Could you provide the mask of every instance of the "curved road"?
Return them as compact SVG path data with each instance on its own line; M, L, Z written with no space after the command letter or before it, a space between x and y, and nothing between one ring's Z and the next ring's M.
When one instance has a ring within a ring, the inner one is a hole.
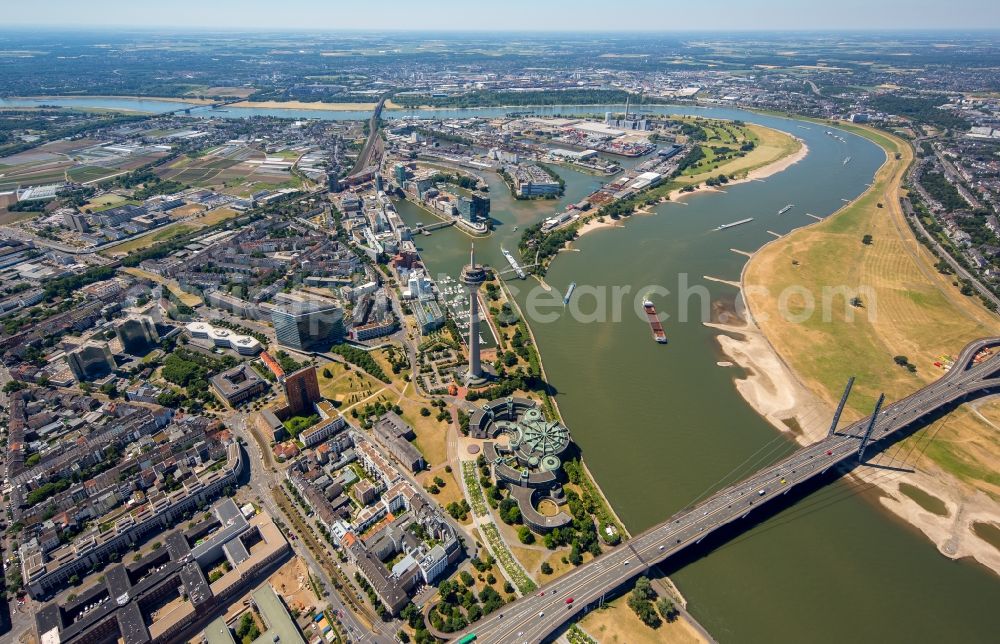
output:
M871 423L870 453L882 448L877 442L910 427L916 422L968 396L1000 388L1000 353L974 364L974 359L982 350L1000 345L1000 336L975 341L964 348L952 368L940 379L909 396L882 408L877 418L866 417L735 484L720 491L700 504L682 511L630 540L626 544L579 567L544 587L536 594L519 599L487 617L455 637L476 633L478 642L533 643L546 641L568 621L576 619L601 601L605 595L720 528L745 517L754 509L836 466L844 465L849 469L859 463L859 451L866 431Z

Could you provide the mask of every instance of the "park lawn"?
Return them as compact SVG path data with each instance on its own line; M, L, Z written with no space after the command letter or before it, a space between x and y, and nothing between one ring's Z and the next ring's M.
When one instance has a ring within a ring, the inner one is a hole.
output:
M627 595L608 603L604 607L588 613L580 623L581 627L589 634L603 644L693 644L705 641L682 617L669 623L665 621L656 629L646 626L627 605Z
M141 269L136 267L126 267L119 270L136 277L147 279L159 284L163 285L172 293L184 304L191 307L200 306L203 302L201 298L196 295L183 291L180 286L176 281Z
M240 215L240 212L227 207L220 207L207 212L201 215L196 216L192 223L196 223L200 226L211 226L226 220L234 218Z
M506 601L507 595L503 590L505 578L499 564L495 564L484 572L481 573L469 564L459 565L454 574L448 579L462 588L466 588L460 579L460 570L466 570L472 575L474 582L471 588L476 595L486 587L490 586L502 596ZM497 581L493 584L488 584L485 580L489 574L492 574ZM434 599L435 602L439 601L440 597L435 594Z
M795 153L801 148L802 144L799 140L787 133L754 124L747 124L741 127L746 134L741 143L746 140L753 140L757 146L744 156L728 160L716 165L711 161L714 157L714 151L703 145L706 157L697 164L688 169L680 176L664 182L656 187L640 194L643 199L655 199L664 198L674 191L685 186L694 186L721 174L737 178L744 178L751 172L769 165Z
M439 487L439 493L436 495L432 495L435 500L440 506L444 507L453 502L460 502L464 497L461 485L458 483L453 474L445 471L443 465L439 469L427 470L416 476L418 483L426 489L432 484L435 477L439 477L445 481L445 487ZM466 523L471 522L472 513L470 512Z
M553 570L552 574L546 575L538 574L539 583L547 583L547 581L560 577L574 568L572 564L567 562L563 562L562 558L568 555L571 551L571 547L563 547L550 552L546 560ZM590 555L584 554L585 559Z
M434 467L445 464L448 460L447 447L447 434L451 423L450 419L446 421L440 421L436 420L437 409L431 407L429 403L413 401L404 398L398 403L403 411L402 417L413 429L416 436L414 442L430 466ZM427 407L432 413L428 417L421 416L419 412L421 407Z
M193 231L216 224L239 215L237 211L223 207L207 213L203 216L181 223L172 223L143 235L104 250L100 253L106 255L126 254L147 248L157 243L168 241Z
M247 198L253 195L258 190L251 184L247 184L243 176L228 178L223 184L221 192L243 198Z
M123 196L115 193L106 193L91 200L83 206L83 210L89 210L93 213L97 213L132 201L127 199Z
M548 551L543 548L540 550L521 546L517 537L515 528L498 523L498 527L501 527L504 538L507 542L512 553L522 566L537 583L541 584L555 575L542 575L539 571L540 564L548 558ZM536 536L536 544L540 543L540 539Z
M954 417L947 423L940 421L940 430L934 437L933 441L919 440L920 436L909 439L920 449L924 449L927 457L946 471L960 479L985 491L996 500L1000 500L1000 456L1000 439L995 432L976 431L977 426L984 424L972 412L964 408L960 408L950 414ZM997 423L1000 415L995 408L984 414L990 422ZM984 454L992 457L988 458L975 458Z
M172 219L177 220L190 217L204 211L205 207L200 204L184 204L186 205L170 210L168 214Z
M147 248L157 243L170 240L195 230L200 226L185 224L168 224L168 225L117 245L113 246L101 251L101 254L108 255L125 253L126 254Z
M386 355L387 349L377 349L369 352L370 355L381 368L384 373L390 378L398 389L402 390L405 384L402 380L403 374L409 370L404 370L397 374L393 374L391 364Z
M951 276L941 275L935 268L936 259L914 237L899 208L900 182L912 158L912 150L904 140L865 128L847 128L869 138L887 150L887 159L876 175L873 185L864 195L825 220L793 232L759 250L744 269L745 295L753 316L779 354L806 385L833 407L850 375L858 377L844 416L853 420L869 413L880 392L895 401L943 375L943 371L932 364L942 356L955 355L971 340L1000 333L1000 319L981 306L978 299L961 295ZM983 490L998 492L985 473L998 470L998 452L982 450L984 432L996 431L974 415L951 414L916 433L916 438L933 434L952 443L926 450L925 459ZM807 292L816 302L816 313L801 322L789 318L807 311L808 301ZM894 363L893 356L906 356L917 368L914 374ZM853 308L848 301L857 294L862 300L863 308ZM867 246L860 241L865 234L872 235L873 243ZM783 291L787 296L784 316L779 303Z
M553 550L545 548L542 537L535 533L535 542L528 547L520 543L518 536L519 525L508 525L497 519L495 523L512 553L532 578L541 585L553 580L575 568L570 562L563 563L562 558L570 555L571 549L568 545ZM552 567L553 573L546 575L541 573L540 569L542 562L546 562ZM595 557L588 552L584 552L582 555L584 564Z
M322 364L318 369L318 377L321 395L328 399L345 407L349 406L380 390L384 385L356 369L347 370L344 365L337 363ZM323 375L324 369L329 369L333 377L328 379Z
M789 134L770 128L753 124L744 125L750 136L731 145L741 145L747 140L753 140L756 144L755 148L742 157L736 158L717 164L703 160L698 166L699 170L694 173L687 173L680 179L683 184L696 183L720 174L742 178L752 171L769 165L798 151L803 144ZM711 150L705 147L706 159L712 158Z

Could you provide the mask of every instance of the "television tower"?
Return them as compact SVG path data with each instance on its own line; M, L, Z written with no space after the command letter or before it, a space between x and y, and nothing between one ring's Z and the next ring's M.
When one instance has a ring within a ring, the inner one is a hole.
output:
M481 365L480 358L479 329L480 324L478 292L480 287L486 280L486 272L483 267L476 264L473 244L470 253L470 262L462 269L461 280L469 294L469 335L468 339L469 353L469 361L468 368L464 376L466 386L474 386L484 384L487 379L484 375Z

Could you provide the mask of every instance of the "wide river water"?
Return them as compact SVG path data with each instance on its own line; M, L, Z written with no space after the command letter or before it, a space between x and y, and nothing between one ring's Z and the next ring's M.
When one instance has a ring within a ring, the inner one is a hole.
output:
M730 250L753 251L778 234L815 221L805 213L825 217L862 192L885 157L881 149L862 138L841 131L845 144L825 134L825 127L733 110L665 108L669 112L742 119L781 129L807 141L808 158L767 180L730 187L725 194L703 194L688 198L687 205L663 204L650 216L632 216L624 228L593 231L573 244L580 251L564 253L553 262L545 279L557 293L558 306L538 307L542 314L556 312L554 322L529 313L529 300L540 299L534 280L510 282L536 336L550 382L558 391L559 407L594 476L632 533L657 523L702 495L796 449L746 404L732 384L739 372L715 365L722 357L713 330L702 325L699 296L687 298L687 313L681 322L683 284L706 291L710 302L731 307L736 290L702 276L737 280L747 258ZM720 642L993 641L1000 630L1000 582L976 564L946 560L925 537L881 511L857 484L839 481L824 488L671 575L688 598L692 612ZM493 215L497 222L495 235L477 242L477 257L495 266L507 268L498 248L516 249L522 228L588 195L603 179L558 168L568 187L561 202L515 202L501 181L489 174ZM469 237L447 228L416 240L431 272L456 275L467 258ZM645 319L635 314L635 302L657 284L671 293L653 297L659 310L671 315L664 325L671 343L656 346ZM429 216L406 202L396 205L407 222L430 221ZM629 288L615 322L613 287ZM579 285L564 313L560 298L571 281ZM715 226L754 216L754 222L717 232ZM789 203L796 206L780 216L776 213ZM601 112L604 108L587 108L576 112Z
M810 150L805 160L767 179L657 207L654 215L631 217L624 228L594 231L573 244L580 251L564 253L554 261L545 280L555 289L556 307L540 298L535 280L510 282L524 311L538 299L540 315L528 315L563 416L596 479L631 532L641 531L712 491L792 451L796 446L761 418L743 401L732 383L739 371L715 365L722 358L712 329L703 326L701 292L712 305L732 306L736 289L703 276L737 280L746 257L730 250L754 251L777 234L816 221L805 213L825 217L862 192L885 157L881 149L861 137L838 131L846 143L827 135L823 126L731 109L661 106L649 111L741 119L783 130L805 140ZM996 642L1000 631L1000 584L995 576L975 563L945 559L925 537L878 508L872 494L853 483L838 480L678 570L668 569L690 602L691 612L722 642ZM513 201L501 180L489 173L495 233L477 242L477 257L487 264L507 268L499 248L516 249L521 229L589 195L604 179L559 168L567 193L558 201ZM431 273L456 276L468 256L469 237L452 227L415 239ZM166 112L183 105L145 100L79 98L0 102L0 106L43 103ZM368 112L231 108L213 115L228 117L258 115L330 119L367 118ZM646 292L669 317L664 324L670 343L664 347L653 343L647 322L633 310ZM515 108L477 110L385 111L384 116L498 116ZM599 113L619 106L533 108L536 114ZM402 201L398 211L408 223L432 221L430 214ZM560 298L571 281L579 284L569 306L563 309ZM755 221L720 232L715 226L749 217ZM627 289L616 316L612 288ZM796 204L789 212L777 214L786 204ZM191 115L213 114L202 107Z

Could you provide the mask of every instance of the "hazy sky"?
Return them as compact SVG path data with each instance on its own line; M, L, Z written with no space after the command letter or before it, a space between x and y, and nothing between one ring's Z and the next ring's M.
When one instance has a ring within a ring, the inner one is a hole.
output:
M279 29L464 30L747 30L818 29L953 28L1000 29L1000 0L788 0L331 0L17 0L4 3L2 26L100 27L115 26Z

